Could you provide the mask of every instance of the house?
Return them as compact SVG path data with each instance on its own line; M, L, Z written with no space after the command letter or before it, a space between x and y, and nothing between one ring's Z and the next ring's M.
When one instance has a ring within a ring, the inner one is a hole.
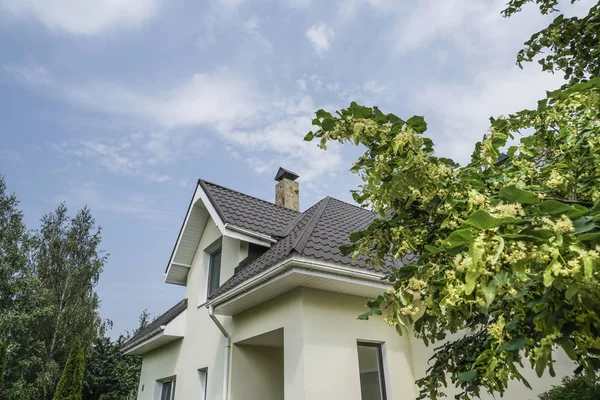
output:
M339 246L348 242L349 234L369 225L375 216L370 211L327 196L303 212L299 212L299 187L293 172L280 168L276 176L275 203L264 201L207 181L199 180L165 272L165 283L186 286L186 297L130 339L125 346L126 354L143 356L143 363L138 392L139 400L282 400L321 399L368 400L405 400L417 398L414 380L424 375L431 350L409 334L400 336L379 317L360 322L356 317L365 311L365 303L390 287L380 279L394 266L400 267L403 263L389 259L384 267L373 267L363 257L355 261L339 252ZM549 387L549 381L533 379L534 392L514 384L506 399L528 399ZM556 368L559 375L571 372L570 365L563 360ZM524 375L535 376L530 370Z

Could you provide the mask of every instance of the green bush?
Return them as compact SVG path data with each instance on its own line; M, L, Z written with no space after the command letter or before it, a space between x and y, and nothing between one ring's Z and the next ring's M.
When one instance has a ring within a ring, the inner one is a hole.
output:
M73 344L71 349L65 366L62 375L55 391L54 400L82 400L82 395L84 372L84 352L80 341L76 340Z
M582 375L563 378L561 386L555 386L551 389L539 395L539 400L596 400L600 399L600 379L597 377L591 382Z

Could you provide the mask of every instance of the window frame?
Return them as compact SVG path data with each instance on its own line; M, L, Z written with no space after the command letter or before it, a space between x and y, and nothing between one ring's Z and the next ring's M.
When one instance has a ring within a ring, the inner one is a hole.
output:
M220 286L220 276L221 272L223 251L222 246L219 242L215 247L211 246L205 250L208 255L208 272L207 289L207 293L206 298L210 297L213 293L217 291ZM213 262L213 258L216 253L219 253L219 258L218 273L219 275L217 285L212 291L211 289L211 285L214 272L213 269L214 264Z
M358 356L358 347L361 346L368 347L372 347L377 349L377 356L378 372L381 389L382 400L388 400L388 395L385 364L384 363L384 350L385 342L378 342L357 340L357 357L359 364L360 369L360 359ZM359 382L360 380L360 371L359 373Z
M199 400L206 400L208 391L208 368L206 367L198 369L198 372L200 381L201 397Z
M170 388L167 400L175 400L176 378L174 377L172 378L165 379L160 381L160 385L159 400L163 400L163 389L165 385L166 384L170 384Z

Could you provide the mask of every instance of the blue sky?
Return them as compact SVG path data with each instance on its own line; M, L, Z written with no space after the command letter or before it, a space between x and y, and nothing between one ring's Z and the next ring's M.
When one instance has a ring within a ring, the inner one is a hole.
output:
M475 142L486 130L488 117L533 106L545 91L561 84L560 77L539 72L536 65L521 71L513 63L521 43L548 21L531 7L509 20L499 17L504 1L458 0L431 1L355 0L322 1L312 0L126 0L106 2L95 0L0 0L0 173L20 199L30 228L36 228L40 217L64 200L73 211L88 204L103 230L103 247L110 255L98 287L102 317L114 320L114 334L134 327L143 308L156 316L184 296L184 288L163 283L163 273L197 178L204 178L264 199L274 200L274 174L280 165L300 174L302 210L327 194L346 200L357 179L347 172L358 149L333 145L326 153L303 141L314 112L321 107L333 111L355 101L406 117L416 114L425 116L438 153L465 162ZM582 1L568 13L584 9L591 1Z

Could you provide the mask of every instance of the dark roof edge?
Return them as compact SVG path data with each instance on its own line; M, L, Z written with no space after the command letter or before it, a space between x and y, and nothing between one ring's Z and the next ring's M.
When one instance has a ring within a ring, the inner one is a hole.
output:
M302 234L298 236L292 248L294 250L298 253L301 254L304 248L320 218L328 203L332 199L328 195L319 206L307 224L304 228Z
M220 219L225 223L227 222L224 215L217 204L210 192L210 191L206 185L206 183L212 184L215 185L213 183L199 179L198 178L198 183L206 194L213 207L214 207L218 214Z
M213 182L202 179L198 179L198 184L203 183L202 187L204 187L206 192L206 188L204 184L208 184L216 186L230 191L235 192L244 196L257 200L275 207L291 211L301 214L301 212L290 209L286 207L280 206L274 203L242 192Z
M124 343L123 348L124 351L127 351L144 341L154 336L162 331L160 326L167 324L171 322L184 311L187 309L189 299L185 298L159 316L149 324L145 327L148 327L154 323L157 325L147 332L143 332L144 328L142 328L138 334L131 337L128 341ZM180 309L178 311L164 320L160 321L160 319L180 306Z
M190 200L190 202L183 220L176 240L168 262L167 266L165 270L165 274L166 274L169 268L171 261L173 258L180 236L181 238L186 221L187 217L189 214L193 205L193 202L196 195L196 193L198 189L198 185L197 185L192 196Z

